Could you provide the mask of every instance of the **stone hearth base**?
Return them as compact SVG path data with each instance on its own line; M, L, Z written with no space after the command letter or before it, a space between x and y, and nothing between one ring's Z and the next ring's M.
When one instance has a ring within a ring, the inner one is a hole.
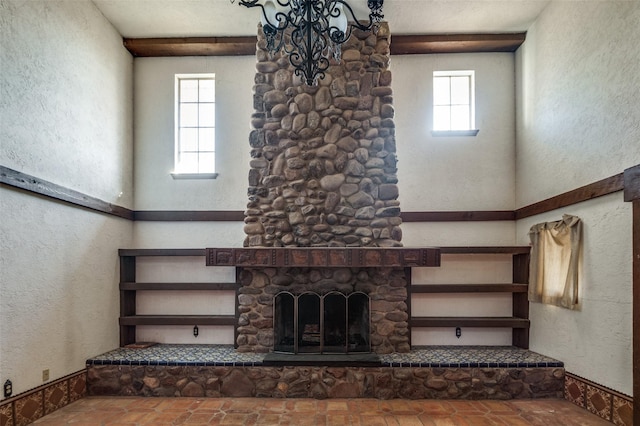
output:
M381 366L265 366L262 362L263 355L234 354L232 348L209 345L159 345L145 350L119 349L87 361L87 387L89 395L148 396L316 398L340 398L471 399L562 398L565 372L562 363L535 353L515 348L457 348L445 347L423 348L408 354L393 354L381 356ZM483 361L479 356L491 357Z
M500 368L427 368L395 367L362 368L356 367L232 367L128 366L89 366L88 371L88 394L94 396L115 395L119 396L236 397L310 398L323 399L327 398L432 399L505 399L540 398L546 397L563 398L564 368L560 367L510 369Z

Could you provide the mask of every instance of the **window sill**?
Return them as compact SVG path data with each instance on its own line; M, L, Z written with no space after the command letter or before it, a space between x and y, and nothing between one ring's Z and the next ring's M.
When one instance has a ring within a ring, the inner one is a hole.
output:
M218 173L176 173L172 172L171 175L173 179L177 180L200 179L215 179L218 177Z
M431 131L432 136L437 137L441 137L464 136L475 136L479 133L479 129L475 129L471 130L454 130L434 131L436 130Z

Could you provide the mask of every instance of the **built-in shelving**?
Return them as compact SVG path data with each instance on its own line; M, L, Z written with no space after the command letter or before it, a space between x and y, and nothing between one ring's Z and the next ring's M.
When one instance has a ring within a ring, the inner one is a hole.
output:
M203 257L204 264L205 249L119 249L120 261L120 316L119 320L120 332L120 347L136 342L136 326L200 325L231 326L237 323L237 315L137 315L136 310L136 297L138 291L190 291L197 290L220 291L237 291L238 285L234 283L202 282L136 282L136 261L137 257L160 256L174 257L179 256L188 256Z
M512 345L523 348L529 348L529 329L530 325L529 316L528 288L529 260L530 246L454 246L439 248L441 254L457 254L466 255L489 254L512 254L512 283L468 284L414 284L409 287L410 294L431 294L488 293L510 293L512 297L512 317L440 317L412 316L409 321L410 327L469 327L512 328Z
M238 283L196 282L136 282L136 258L146 256L191 256L204 257L209 265L213 264L240 267L245 261L256 267L261 257L255 253L267 253L269 262L293 264L317 264L337 266L331 262L349 262L360 264L368 264L368 256L378 253L391 264L398 262L410 272L412 266L440 266L440 254L474 255L479 254L510 254L512 258L512 283L417 284L409 285L409 301L412 294L508 293L512 294L512 317L409 317L409 327L503 327L512 329L512 345L524 348L529 347L529 304L527 299L529 258L530 246L460 246L422 249L340 251L334 250L291 250L291 257L265 250L223 249L120 249L120 341L121 347L135 342L137 325L236 325L237 315L137 315L136 310L136 292L141 291L186 291L190 290L237 291Z

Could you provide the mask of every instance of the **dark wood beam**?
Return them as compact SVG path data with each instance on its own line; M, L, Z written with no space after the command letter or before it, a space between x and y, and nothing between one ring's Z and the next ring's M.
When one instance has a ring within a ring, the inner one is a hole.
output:
M54 200L100 212L130 220L133 220L134 215L133 211L125 208L82 193L24 173L14 170L4 166L0 166L0 184L5 185Z
M391 55L404 54L459 53L490 52L514 52L524 42L526 33L500 33L496 34L445 34L423 35L393 35L390 49ZM127 38L123 40L125 46L134 57L200 56L223 56L254 55L256 51L257 36L246 36L244 37L198 37L176 38Z
M245 217L244 211L239 210L237 211L134 211L134 220L139 221L243 221Z
M514 211L434 211L430 212L401 212L400 216L404 222L447 222L470 221L511 221L515 219L515 215Z
M392 55L421 54L454 53L497 52L514 52L525 41L526 33L520 33L474 34L438 34L416 35L392 35L390 50Z
M623 171L624 191L624 201L632 201L640 198L640 164L627 169Z
M632 266L632 300L633 322L632 330L633 352L633 390L634 400L633 405L636 416L636 425L639 424L638 417L640 417L640 196L632 201L632 247L632 253L633 257Z
M124 45L134 57L159 57L182 56L222 56L255 55L257 38L256 36L250 36L246 37L201 37L179 38L127 38L123 39Z
M634 417L634 425L640 425L640 164L627 169L623 172L624 176L624 200L628 202L632 202L632 313L632 326L633 394L633 412L636 413Z
M515 211L515 219L517 220L565 207L595 198L613 193L624 189L624 182L623 173L615 175L570 191L536 203L520 208Z

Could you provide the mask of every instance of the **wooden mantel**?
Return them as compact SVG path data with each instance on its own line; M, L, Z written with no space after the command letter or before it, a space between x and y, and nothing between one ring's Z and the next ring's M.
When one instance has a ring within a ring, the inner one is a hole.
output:
M280 248L206 248L206 266L274 267L433 267L440 266L440 248L434 248L310 248L306 247L294 248L278 247Z

